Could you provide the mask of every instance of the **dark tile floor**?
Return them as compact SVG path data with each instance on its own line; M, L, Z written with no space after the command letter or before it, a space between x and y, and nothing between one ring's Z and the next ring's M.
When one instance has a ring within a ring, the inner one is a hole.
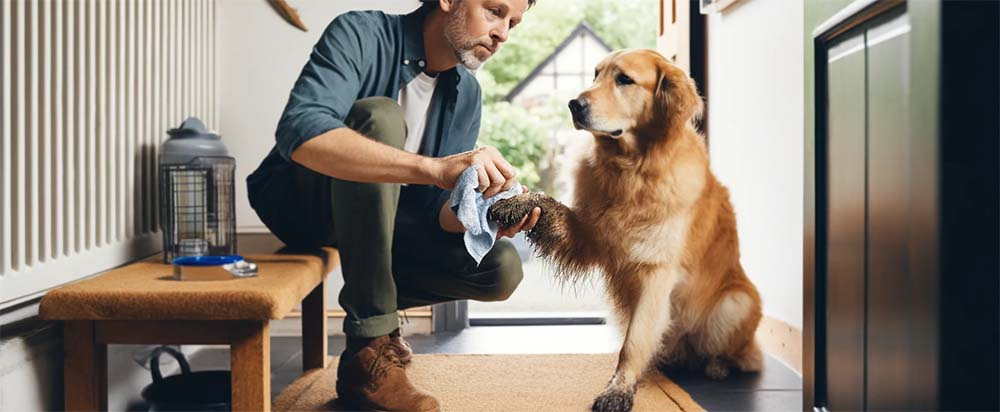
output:
M694 400L707 410L712 412L733 411L800 411L802 406L802 378L781 362L766 354L764 369L761 373L733 373L726 380L716 381L706 378L704 374L685 371L668 371L667 375L690 394Z
M619 350L620 338L614 328L608 325L576 325L572 326L513 326L475 327L460 331L406 337L416 353L504 354L551 353L609 353ZM801 378L784 364L767 356L764 372L757 374L736 374L721 382L712 381L701 375L687 372L669 372L669 376L683 388L702 406L710 411L801 411ZM271 342L272 392L275 396L301 374L301 343L298 337L274 337ZM190 361L194 369L228 368L228 347L213 347L198 352ZM343 338L334 337L329 340L329 352L338 355L343 349Z

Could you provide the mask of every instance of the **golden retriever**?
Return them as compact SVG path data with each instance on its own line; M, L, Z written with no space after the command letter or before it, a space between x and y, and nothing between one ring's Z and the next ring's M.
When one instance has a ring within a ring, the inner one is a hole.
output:
M596 67L594 84L569 103L575 126L591 133L595 140L594 150L579 165L572 209L540 193L528 193L496 204L489 212L505 226L517 221L535 206L542 207L542 217L528 235L538 254L551 260L566 279L576 279L596 270L602 274L625 337L615 373L591 407L596 411L630 411L637 382L650 365L699 365L710 378L723 379L733 367L743 371L759 371L763 356L753 337L761 317L761 298L741 266L735 217L727 190L710 171L705 141L693 126L703 107L692 78L653 50L614 51Z

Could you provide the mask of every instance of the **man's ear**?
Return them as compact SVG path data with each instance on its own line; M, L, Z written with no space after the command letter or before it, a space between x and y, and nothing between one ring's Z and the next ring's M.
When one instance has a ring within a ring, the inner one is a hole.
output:
M444 12L449 13L453 10L458 0L438 0L440 9Z

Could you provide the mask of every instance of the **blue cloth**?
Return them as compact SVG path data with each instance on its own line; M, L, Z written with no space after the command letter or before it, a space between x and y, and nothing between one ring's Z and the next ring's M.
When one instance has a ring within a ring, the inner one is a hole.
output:
M450 202L452 208L456 213L458 219L466 229L464 236L464 242L467 250L479 265L485 255L491 250L495 243L498 230L497 222L488 220L487 213L490 207L499 200L507 199L522 193L522 186L517 182L509 189L486 200L478 190L479 182L476 164L465 170L460 176L454 188L451 193Z

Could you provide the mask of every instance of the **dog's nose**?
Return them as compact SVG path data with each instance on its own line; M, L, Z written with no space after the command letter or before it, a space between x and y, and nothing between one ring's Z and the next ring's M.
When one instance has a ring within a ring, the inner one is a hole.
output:
M577 114L582 114L586 112L588 108L589 104L587 100L582 98L576 98L578 99L573 99L569 101L569 107L572 113Z

